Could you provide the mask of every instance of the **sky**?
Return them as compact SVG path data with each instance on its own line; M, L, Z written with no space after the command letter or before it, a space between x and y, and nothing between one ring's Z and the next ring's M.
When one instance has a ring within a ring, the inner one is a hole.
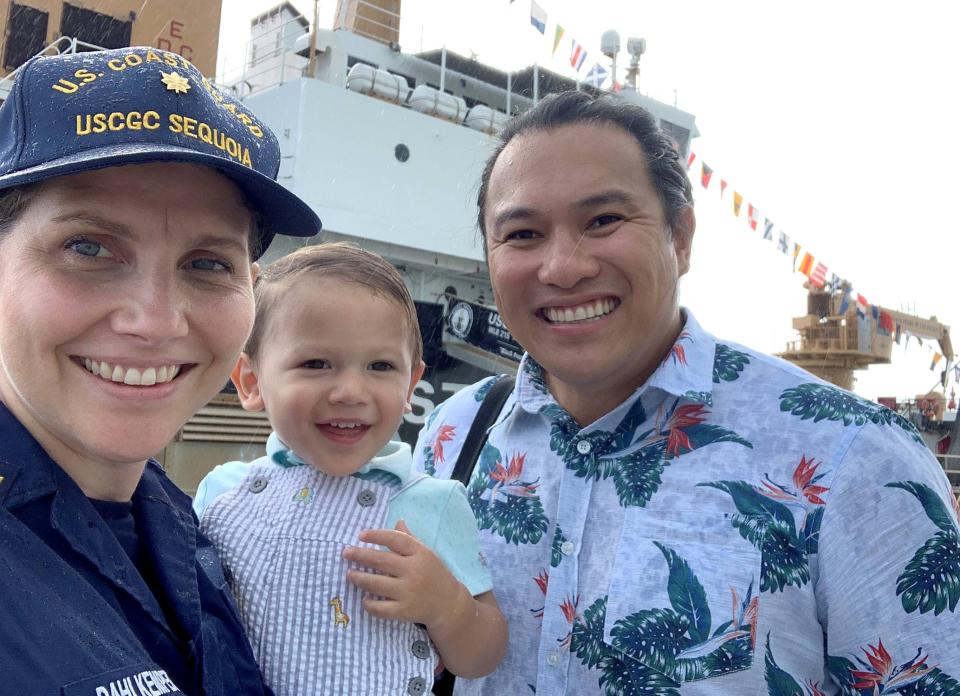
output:
M649 4L624 0L536 0L548 15L545 37L529 24L531 0L403 0L400 43L405 53L444 47L503 69L518 69L535 62L574 78L568 58L572 38L589 52L581 76L598 60L610 67L599 51L601 33L615 28L625 50L627 37L645 37L648 51L641 59L638 90L696 115L700 135L691 146L697 157L691 169L698 221L691 271L681 284L681 300L713 334L768 352L780 351L794 336L790 319L807 311L803 277L791 271L790 261L746 225L747 202L767 218L876 305L932 316L954 328L954 339L960 346L960 305L957 301L957 177L960 137L955 124L960 100L956 43L960 3L925 1L812 0L795 4L749 1L676 0ZM894 346L893 363L858 372L855 391L867 397L920 395L939 382L939 372L929 371L933 351L912 341L907 348ZM219 74L241 65L250 17L277 4L270 0L224 0ZM318 0L319 26L331 27L336 0ZM716 172L708 191L698 181L704 160ZM733 216L731 199L734 189L745 196L740 219ZM566 30L559 49L550 55L556 23ZM313 1L292 2L309 19L313 13ZM720 176L730 183L722 202L717 187ZM629 59L624 49L617 60L620 78Z

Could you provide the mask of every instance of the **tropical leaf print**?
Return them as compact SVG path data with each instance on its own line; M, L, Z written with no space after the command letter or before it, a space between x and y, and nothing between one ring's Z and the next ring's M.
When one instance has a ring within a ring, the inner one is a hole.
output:
M474 394L474 398L476 402L482 402L499 378L497 375L489 378L478 388Z
M878 696L884 694L901 694L905 696L960 696L960 683L934 666L927 664L929 657L919 648L911 659L901 663L890 654L879 639L877 645L869 645L862 649L863 657L855 656L853 661L844 657L828 656L827 668L834 681L840 686L843 696Z
M718 383L721 381L734 381L739 378L741 372L750 361L749 356L745 353L735 350L724 344L717 343L716 348L713 369L713 382Z
M588 668L593 668L599 665L608 651L608 647L604 640L604 628L607 598L603 597L596 600L582 613L579 621L574 624L571 646L571 652Z
M787 506L768 497L745 481L718 481L701 483L697 485L712 487L726 492L730 495L739 514L729 516L733 525L743 537L761 551L761 592L772 592L781 591L788 586L803 587L809 580L809 569L805 541L801 541L796 530L794 518Z
M712 620L704 589L685 560L680 557L671 549L657 542L654 542L666 558L669 570L668 585L668 594L673 608L687 620L687 631L694 642L700 643L709 639Z
M645 688L674 689L681 683L747 668L752 661L759 602L750 585L742 599L733 591L734 616L711 633L711 613L703 587L685 559L665 545L654 542L663 554L669 569L667 587L671 607L644 609L615 621L611 629L611 645L604 642L606 598L596 601L574 620L571 650L585 666L602 670L601 685L630 683L636 687L638 678ZM630 691L630 693L664 693L655 691ZM642 663L646 670L638 669L637 663ZM659 679L649 682L653 675L659 675Z
M825 420L842 422L844 426L855 425L861 426L869 422L878 425L897 425L910 435L915 442L924 445L923 440L912 424L901 416L884 407L829 385L814 383L806 383L785 390L780 397L780 410L799 417L804 420L813 418L814 422Z
M825 696L824 692L819 688L819 683L810 681L801 686L793 676L778 666L774 658L770 645L770 636L768 631L766 643L765 662L765 678L768 690L768 696Z
M819 507L807 515L803 528L802 537L802 541L807 554L812 555L818 553L819 538L819 534L824 512L824 507Z
M555 567L559 566L563 556L561 548L562 544L568 539L563 534L560 526L557 524L551 547L551 567Z
M527 480L523 473L525 454L519 453L512 456L508 464L504 465L501 453L493 446L487 443L481 452L477 467L477 473L473 478L468 489L468 499L480 529L488 529L504 538L509 544L534 544L539 542L547 528L547 521L542 504L536 493L539 484L538 480Z
M960 599L960 532L951 512L936 493L928 485L912 481L888 482L887 487L905 490L915 496L920 502L928 517L939 530L918 549L897 579L896 591L907 614L918 611L922 614L932 610L935 616L947 610L954 612Z
M604 627L606 608L606 596L597 600L581 614L573 626L570 644L571 652L589 669L599 668L600 674L598 683L606 696L679 696L679 683L639 662L617 651L604 641Z
M768 696L807 696L799 684L792 676L777 665L771 650L769 632L766 639L765 662L765 679L768 690Z
M643 428L649 420L638 397L612 432L598 430L580 435L578 425L563 409L551 404L540 412L551 419L550 448L562 458L565 464L577 477L603 480L613 477L621 506L645 506L660 487L662 470L670 461L702 447L722 442L736 443L748 447L753 445L732 431L707 422L710 412L705 403L689 403L677 397L669 407L660 410L651 427Z

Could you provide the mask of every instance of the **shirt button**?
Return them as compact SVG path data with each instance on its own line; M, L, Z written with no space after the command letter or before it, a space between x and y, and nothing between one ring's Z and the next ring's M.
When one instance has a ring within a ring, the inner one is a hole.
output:
M574 542L566 541L561 544L560 549L563 555L569 556L574 553L575 547Z
M426 682L424 678L420 677L413 677L408 681L407 688L407 693L413 696L417 696L426 693Z
M268 481L265 477L257 476L250 482L249 487L250 492L256 494L261 492L267 487Z
M584 455L588 454L592 450L592 446L590 442L586 440L581 440L577 443L576 448L579 453Z
M430 655L430 649L426 641L422 640L415 640L411 646L411 650L414 656L420 659L427 659Z
M366 489L361 491L357 496L357 501L360 506L367 507L372 506L376 501L376 494L372 490Z
M559 662L560 658L559 654L556 652L552 652L547 655L546 662L551 666L556 666Z

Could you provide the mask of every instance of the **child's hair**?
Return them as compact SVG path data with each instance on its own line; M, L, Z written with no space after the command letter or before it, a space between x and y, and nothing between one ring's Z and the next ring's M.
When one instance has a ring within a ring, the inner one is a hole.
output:
M413 369L419 364L422 358L423 349L415 305L398 271L388 262L380 256L348 243L338 242L305 246L271 263L262 270L254 283L255 311L254 327L245 347L246 354L256 361L271 313L285 286L304 273L316 273L318 277L334 279L357 284L398 305L409 330Z

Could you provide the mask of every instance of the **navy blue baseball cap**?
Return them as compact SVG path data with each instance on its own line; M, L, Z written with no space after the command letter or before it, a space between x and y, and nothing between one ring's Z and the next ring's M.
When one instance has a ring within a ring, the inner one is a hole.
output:
M259 252L265 251L275 233L297 236L313 236L321 230L321 220L307 204L276 181L280 160L279 142L269 128L240 103L204 77L191 63L176 54L144 46L121 49L34 58L22 67L6 100L0 107L0 190L35 183L54 177L121 165L155 162L190 162L214 167L236 183L263 220Z

